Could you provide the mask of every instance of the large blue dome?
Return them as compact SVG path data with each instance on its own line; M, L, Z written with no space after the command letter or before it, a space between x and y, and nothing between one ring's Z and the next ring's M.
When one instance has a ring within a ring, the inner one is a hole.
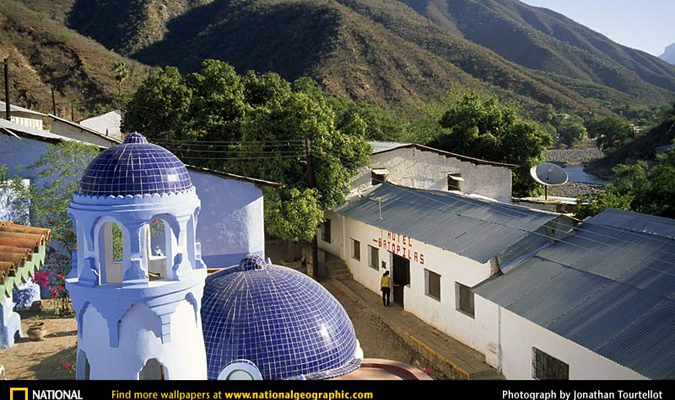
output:
M233 361L243 359L253 362L261 372L263 379L323 379L339 376L356 370L360 364L360 358L355 357L358 346L353 325L341 304L322 286L302 273L288 268L268 264L257 256L247 256L238 267L223 271L207 278L201 310L208 365L208 379L217 379L221 371Z
M192 183L185 165L173 154L162 147L149 143L144 136L138 133L129 134L123 143L105 150L92 160L86 169L81 179L78 194L92 196L110 195L114 196L137 195L177 192L183 191L192 187Z

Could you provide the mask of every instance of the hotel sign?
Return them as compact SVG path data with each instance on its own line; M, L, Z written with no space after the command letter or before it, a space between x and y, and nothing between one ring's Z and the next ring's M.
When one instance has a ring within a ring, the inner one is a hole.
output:
M387 231L386 233L386 237L374 238L372 240L378 247L383 248L395 254L421 264L424 265L424 254L417 251L413 244L413 240L405 235L398 234L393 232Z

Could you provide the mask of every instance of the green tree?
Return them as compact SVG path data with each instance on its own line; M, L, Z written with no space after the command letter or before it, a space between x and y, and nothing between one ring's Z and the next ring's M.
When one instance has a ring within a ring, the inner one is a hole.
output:
M558 141L570 147L574 147L583 141L587 136L587 131L581 118L572 114L557 114L554 118L552 124L556 129L558 136Z
M607 208L614 208L624 210L630 210L634 197L632 193L621 193L615 186L610 184L606 186L602 192L596 194L580 196L577 200L577 209L575 216L580 219L583 219L597 215Z
M118 84L118 88L119 96L121 96L122 92L122 84L126 79L129 75L129 69L127 66L125 60L120 59L115 62L111 68L111 71L115 80Z
M544 160L544 150L552 144L552 137L545 130L539 129L538 124L523 118L516 106L501 104L496 97L491 96L484 99L475 94L468 94L444 113L439 125L447 129L429 144L437 148L488 160L519 165L514 171L513 189L515 196L525 196L538 192L540 188L529 175L529 168Z
M241 77L229 64L214 60L205 60L202 69L183 78L175 68L154 69L141 85L128 107L124 122L126 129L140 130L177 154L184 162L284 183L284 188L265 192L266 222L268 232L294 242L311 239L322 218L322 210L331 208L344 201L350 180L359 168L369 162L370 148L364 139L368 126L357 107L348 100L325 95L313 80L305 77L291 84L275 73L258 74L252 71ZM305 146L306 139L310 142L315 188L310 188L308 182Z
M608 153L615 150L623 144L633 135L633 130L626 120L622 118L614 116L609 116L604 118L591 120L587 125L587 127L589 134L592 138L596 138L596 144L603 152Z
M35 179L29 190L28 194L31 201L31 223L51 229L52 235L52 240L59 245L53 247L55 251L63 251L63 256L69 259L71 252L76 250L77 246L75 233L72 228L72 222L67 214L67 208L71 201L74 193L78 187L81 176L90 162L98 153L98 148L78 142L68 141L48 147L38 160L27 168L35 174Z
M142 132L149 138L168 140L183 140L193 138L194 136L189 123L192 99L192 92L176 67L166 67L164 68L154 68L140 86L127 106L127 111L124 116L122 129L126 131L137 131Z

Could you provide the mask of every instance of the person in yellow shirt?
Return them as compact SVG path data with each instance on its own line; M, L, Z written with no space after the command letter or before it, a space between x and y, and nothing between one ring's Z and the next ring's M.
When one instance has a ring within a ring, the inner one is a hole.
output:
M385 271L381 279L381 285L382 297L383 305L386 307L390 305L390 292L392 285L392 281L389 275L389 271Z

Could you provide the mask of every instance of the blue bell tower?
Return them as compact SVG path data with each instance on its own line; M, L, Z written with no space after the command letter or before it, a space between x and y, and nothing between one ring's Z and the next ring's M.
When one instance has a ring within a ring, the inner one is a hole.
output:
M73 267L67 281L78 323L77 379L207 379L206 357L200 310L207 268L202 261L200 245L196 240L196 226L201 204L185 166L177 157L162 147L149 143L140 133L131 133L123 143L103 151L87 167L68 210L77 236L78 249L73 258Z

